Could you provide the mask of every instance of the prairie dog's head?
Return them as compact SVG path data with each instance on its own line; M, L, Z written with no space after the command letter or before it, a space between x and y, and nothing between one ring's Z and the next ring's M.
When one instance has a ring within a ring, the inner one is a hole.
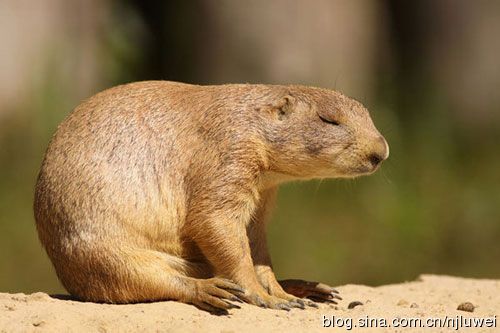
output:
M373 173L389 155L389 148L387 142L375 127L366 108L360 103L337 92L331 90L298 86L280 87L279 96L274 95L276 101L268 106L266 114L271 118L266 127L266 135L271 147L270 155L275 171L299 178L324 178L353 177Z

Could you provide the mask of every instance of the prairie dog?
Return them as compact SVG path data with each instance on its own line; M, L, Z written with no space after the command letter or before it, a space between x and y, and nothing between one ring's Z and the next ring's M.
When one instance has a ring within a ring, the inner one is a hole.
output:
M286 309L315 304L304 297L320 301L333 301L338 297L334 289L326 285L298 280L276 281L266 243L265 227L279 183L300 179L354 177L374 172L389 153L387 142L376 129L366 109L358 102L332 90L301 86L236 84L203 86L163 81L144 81L118 86L99 93L80 104L58 127L48 147L36 184L34 210L39 237L55 268L58 277L68 292L82 300L117 303L165 300L174 300L192 304L207 311L222 313L237 305L229 301L241 300L267 308Z

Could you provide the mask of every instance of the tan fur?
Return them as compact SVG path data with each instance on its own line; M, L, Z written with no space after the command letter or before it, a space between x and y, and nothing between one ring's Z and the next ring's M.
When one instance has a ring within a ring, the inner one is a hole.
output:
M372 156L382 160L388 157L388 145L375 128L365 108L357 102L331 90L299 86L241 85L202 86L160 81L147 81L118 86L99 93L81 104L61 123L49 145L36 186L34 211L40 239L53 263L60 281L70 293L84 300L120 303L172 299L195 304L204 309L228 308L224 300L235 294L251 303L276 308L286 308L285 302L297 302L296 298L284 291L274 277L265 237L265 225L278 184L288 180L333 177L352 177L373 172L378 167ZM337 121L339 126L321 120Z

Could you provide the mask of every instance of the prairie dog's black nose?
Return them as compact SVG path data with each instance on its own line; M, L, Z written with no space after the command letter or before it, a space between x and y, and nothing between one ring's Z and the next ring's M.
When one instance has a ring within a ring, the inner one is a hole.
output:
M368 155L368 159L374 168L378 166L381 162L388 158L389 154L389 147L385 139L381 136L376 139L372 149L372 152Z
M379 165L383 160L383 159L379 154L375 153L374 153L369 156L369 160L373 167L375 167Z

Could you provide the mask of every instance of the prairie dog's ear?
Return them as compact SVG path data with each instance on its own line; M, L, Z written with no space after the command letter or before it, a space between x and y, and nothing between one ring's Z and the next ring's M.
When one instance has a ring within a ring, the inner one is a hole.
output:
M282 120L292 113L295 108L296 104L296 99L292 96L290 94L286 94L288 95L283 96L280 100L275 106L275 111L277 112L278 118L278 119Z

